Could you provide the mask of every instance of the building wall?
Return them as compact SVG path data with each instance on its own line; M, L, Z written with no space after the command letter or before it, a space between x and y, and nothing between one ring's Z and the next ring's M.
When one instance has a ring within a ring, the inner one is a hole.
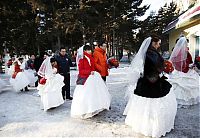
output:
M185 35L185 36L188 34L181 29L176 29L178 30L172 30L169 34L169 52L171 53L173 48L174 48L176 40L178 39L181 34Z

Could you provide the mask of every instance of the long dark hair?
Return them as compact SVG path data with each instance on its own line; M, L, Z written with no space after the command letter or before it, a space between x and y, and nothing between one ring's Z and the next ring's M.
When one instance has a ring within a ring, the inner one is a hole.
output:
M50 57L50 62L53 63L53 62L57 62L57 61L53 56L51 59Z
M88 50L92 50L92 47L88 45L85 45L83 48L84 51Z

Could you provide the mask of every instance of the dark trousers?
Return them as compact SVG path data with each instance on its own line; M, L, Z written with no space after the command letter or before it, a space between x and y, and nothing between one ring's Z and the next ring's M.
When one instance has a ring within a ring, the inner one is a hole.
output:
M65 84L62 88L62 95L64 100L67 99L71 98L70 97L70 74L66 74L68 75L63 75L64 79L64 84Z
M106 82L106 76L101 76L104 81Z
M39 82L42 77L40 76L38 76L38 79L35 83L35 87L37 87Z

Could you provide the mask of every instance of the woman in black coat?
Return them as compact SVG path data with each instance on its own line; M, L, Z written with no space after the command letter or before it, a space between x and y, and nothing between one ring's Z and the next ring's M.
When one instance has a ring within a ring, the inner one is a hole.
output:
M171 87L170 83L167 81L165 76L162 76L162 72L164 68L164 61L163 59L157 50L160 46L161 41L159 37L155 36L151 36L144 40L138 52L132 61L131 72L130 74L132 79L132 83L129 88L130 93L131 91L131 95L123 115L127 115L125 122L127 125L131 126L134 131L142 134L146 136L157 137L165 136L166 132L170 132L174 127L174 121L177 109L176 98L172 90L170 91Z
M144 71L143 75L138 81L137 86L134 92L136 95L144 97L153 98L157 98L165 96L169 93L171 86L171 85L168 81L164 80L167 78L164 76L160 77L160 73L161 75L164 69L164 60L157 50L159 47L160 43L160 39L156 37L153 37L150 45L146 53L146 57L144 67ZM154 46L152 45L152 43L156 43L158 45Z

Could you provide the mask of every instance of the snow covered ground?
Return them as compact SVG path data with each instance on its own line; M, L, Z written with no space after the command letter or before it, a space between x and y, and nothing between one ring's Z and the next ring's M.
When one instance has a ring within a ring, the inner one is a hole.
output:
M124 98L127 86L127 77L126 70L127 68L123 66L124 68L112 69L108 78L107 83L110 92L112 96L111 110L102 112L96 116L90 119L84 120L70 118L70 113L71 101L67 101L61 106L57 108L50 110L46 112L40 109L40 97L37 96L37 90L31 87L29 92L23 92L17 93L12 90L10 85L7 90L0 93L0 136L21 137L39 137L58 136L62 137L69 136L82 136L80 137L89 136L101 136L108 137L115 136L119 137L123 136L138 137L144 137L141 135L137 134L132 131L130 127L124 124L125 116L122 115L128 100ZM200 106L196 105L190 107L186 109L178 109L178 110L175 122L175 129L165 136L168 138L183 138L200 137ZM71 93L73 96L73 91L75 87L75 83L76 79L77 71L71 71ZM7 84L9 79L7 75L1 73L0 77L5 80Z

